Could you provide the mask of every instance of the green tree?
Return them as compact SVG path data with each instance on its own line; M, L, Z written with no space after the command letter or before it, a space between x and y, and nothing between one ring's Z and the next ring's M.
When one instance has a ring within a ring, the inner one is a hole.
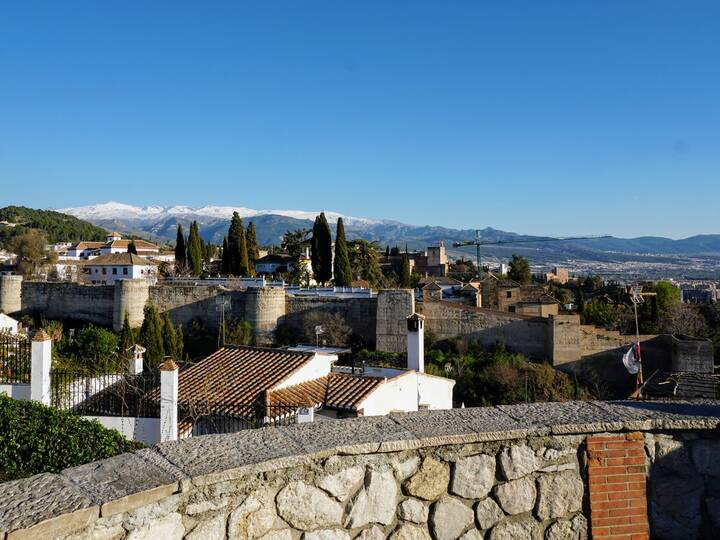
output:
M186 269L187 261L187 250L185 237L183 231L182 225L178 223L177 230L175 249L175 262L177 270L180 272L184 271Z
M173 324L167 312L163 314L162 319L163 345L165 356L170 356L174 360L178 362L182 360L182 351L183 347L181 341L182 337L178 338L177 329Z
M410 268L409 259L406 254L403 258L401 272L399 282L400 287L405 288L412 288L412 277Z
M350 260L354 278L368 281L372 287L379 287L383 285L384 279L379 263L377 244L361 239L356 239L348 243Z
M11 238L7 245L7 249L11 252L17 254L17 267L19 272L25 276L33 276L43 264L47 261L45 253L46 239L44 235L36 231L32 230L28 232Z
M676 305L680 303L680 289L667 281L661 281L644 288L646 292L656 292L656 301L658 316L662 317L666 314Z
M310 230L303 228L290 231L286 231L283 236L281 247L290 255L297 258L303 251L303 244Z
M582 288L589 292L594 292L598 290L602 287L602 278L598 275L588 275L583 282Z
M198 223L194 220L191 224L189 233L187 250L189 267L193 275L200 275L202 271L203 252L201 239L199 233Z
M610 329L614 329L618 326L619 320L619 314L616 307L598 298L594 298L585 304L581 317L583 324L589 324L604 327Z
M334 274L334 281L336 285L343 287L350 287L352 284L352 270L350 265L347 242L346 241L344 225L342 217L339 217L337 223L335 249L335 257L333 262Z
M251 220L248 225L246 231L246 241L248 257L248 266L250 275L255 275L255 262L260 258L259 253L259 247L257 239L255 225Z
M82 364L89 368L105 367L109 367L115 364L116 356L115 356L118 346L118 338L115 333L100 327L89 324L78 331L74 341L74 345L77 356Z
M134 330L132 329L130 325L128 312L126 311L124 315L123 324L118 338L119 354L120 358L128 361L130 354L128 350L136 343L136 338Z
M163 328L162 321L157 310L152 304L148 303L144 309L144 320L140 332L139 338L140 344L146 348L145 359L146 365L152 368L158 367L163 361L165 355L163 335Z
M137 255L137 248L134 242L134 240L131 240L129 244L128 243L127 253L133 254Z
M509 266L508 277L513 280L521 284L529 284L532 277L528 260L524 257L514 254L513 253Z
M316 217L313 228L311 261L315 280L322 284L327 283L332 277L332 238L330 228L324 213L322 212Z
M239 276L243 276L247 275L249 266L246 239L242 220L237 212L234 212L228 234L228 243L229 267L231 275Z
M575 294L575 300L578 314L583 314L585 303L585 299L584 292L582 287L577 287Z

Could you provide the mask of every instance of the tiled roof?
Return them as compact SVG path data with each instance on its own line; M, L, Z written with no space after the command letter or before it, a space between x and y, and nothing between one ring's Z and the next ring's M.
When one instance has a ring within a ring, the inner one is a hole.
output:
M198 363L179 373L179 403L203 402L210 404L214 403L226 405L249 404L260 398L263 392L269 390L286 379L293 373L313 359L315 353L232 345L222 348Z
M97 242L81 241L76 244L72 245L70 249L77 250L94 249L98 249L106 244L103 242Z
M282 389L269 392L267 396L268 405L310 405L315 406L322 405L329 408L349 410L355 410L370 393L384 383L384 379L373 377L363 377L346 374L332 373L324 377Z
M87 263L87 266L112 266L117 265L126 266L130 265L145 266L156 266L156 263L136 254L128 253L117 253L113 254L106 254L98 256Z
M159 247L157 245L147 241L139 239L133 240L115 240L104 245L108 247L115 248L126 249L132 241L138 250L150 250L159 251Z

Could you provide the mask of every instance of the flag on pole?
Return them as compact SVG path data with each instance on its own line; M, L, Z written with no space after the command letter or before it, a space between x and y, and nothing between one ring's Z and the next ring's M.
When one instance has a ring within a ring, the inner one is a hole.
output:
M623 359L623 363L625 367L630 374L636 374L640 371L641 367L640 347L638 342L634 342L630 349L624 354Z

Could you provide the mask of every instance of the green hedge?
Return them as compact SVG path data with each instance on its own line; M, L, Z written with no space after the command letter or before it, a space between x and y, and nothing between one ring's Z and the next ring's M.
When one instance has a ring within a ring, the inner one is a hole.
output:
M96 421L89 421L68 412L45 406L36 402L15 400L0 393L0 481L15 479L45 472L58 472L66 468L106 458L139 448L143 444L125 439L119 432L105 428Z

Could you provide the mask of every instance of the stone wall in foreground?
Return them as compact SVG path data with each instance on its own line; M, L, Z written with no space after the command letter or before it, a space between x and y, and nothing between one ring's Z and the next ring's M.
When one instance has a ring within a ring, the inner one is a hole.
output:
M261 538L265 540L398 539L515 539L648 538L648 525L655 538L714 538L720 533L719 461L720 402L693 403L570 402L422 412L243 431L232 435L211 435L165 444L82 466L0 485L0 538L127 539L214 539Z

